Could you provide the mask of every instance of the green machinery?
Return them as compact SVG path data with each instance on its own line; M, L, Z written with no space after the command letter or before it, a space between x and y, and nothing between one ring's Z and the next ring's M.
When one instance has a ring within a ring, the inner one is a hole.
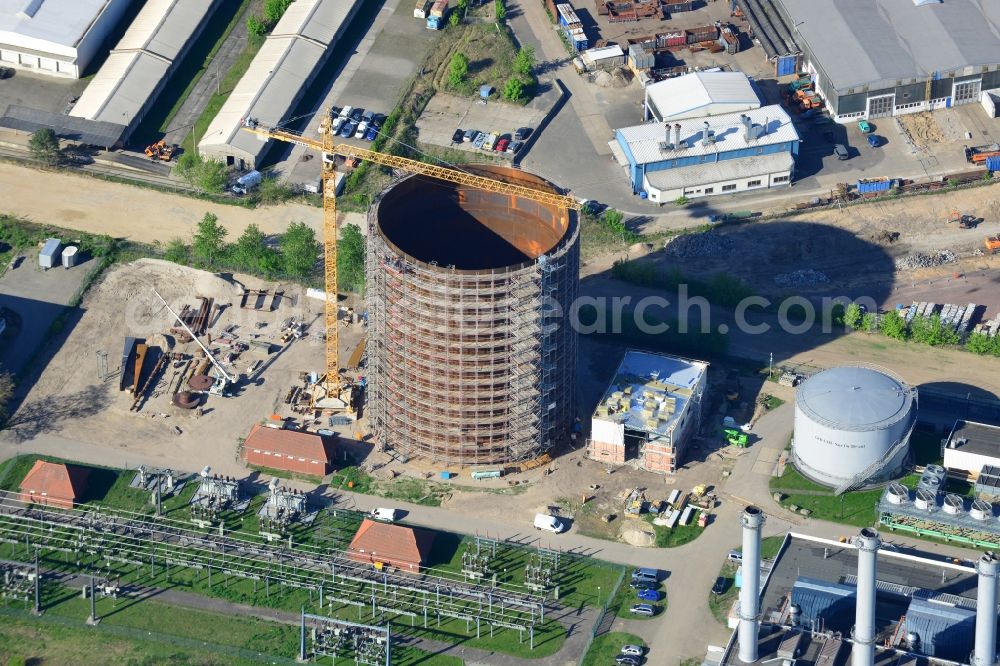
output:
M748 435L740 430L732 428L723 428L723 437L727 444L743 448L747 447L749 443Z

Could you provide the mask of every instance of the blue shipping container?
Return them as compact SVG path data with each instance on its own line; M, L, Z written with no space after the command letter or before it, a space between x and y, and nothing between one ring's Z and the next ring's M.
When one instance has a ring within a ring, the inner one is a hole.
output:
M988 171L995 172L1000 170L1000 155L988 157L985 164Z
M778 58L776 70L777 76L783 76L795 74L797 70L797 63L798 57L794 55L790 55L788 56L782 56Z
M888 192L891 188L894 181L888 180L883 180L879 181L857 181L857 189L860 194L875 192Z

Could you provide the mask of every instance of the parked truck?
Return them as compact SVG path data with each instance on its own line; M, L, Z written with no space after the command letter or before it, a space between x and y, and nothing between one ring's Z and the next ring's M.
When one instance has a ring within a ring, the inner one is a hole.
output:
M443 28L445 19L448 12L448 0L435 0L431 6L430 10L426 18L426 25L428 29L438 30Z
M258 170L253 170L240 177L232 187L231 190L234 194L245 195L250 191L259 186L262 181L262 175Z
M431 5L431 0L416 0L413 16L419 19L427 19L428 11Z

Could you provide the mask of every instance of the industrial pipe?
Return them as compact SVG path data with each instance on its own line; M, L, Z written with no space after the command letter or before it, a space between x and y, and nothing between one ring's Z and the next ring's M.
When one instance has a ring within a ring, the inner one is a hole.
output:
M878 532L871 528L864 528L853 541L858 550L857 596L855 624L853 634L852 666L873 666L874 662L876 633L875 628L876 574L877 553L881 545L881 541Z
M1000 560L994 552L986 552L977 562L976 568L978 576L976 630L975 635L975 648L970 662L974 666L996 666L997 662L996 648L997 598L998 574L1000 574Z
M758 660L759 605L761 560L760 549L762 528L766 518L760 508L751 505L746 507L741 517L742 533L742 561L743 571L739 615L739 659L744 663L750 664Z

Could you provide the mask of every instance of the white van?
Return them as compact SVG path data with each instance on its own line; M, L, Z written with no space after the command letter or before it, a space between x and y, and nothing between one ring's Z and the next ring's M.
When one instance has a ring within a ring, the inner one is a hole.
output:
M376 508L371 511L369 515L370 519L378 520L383 522L392 523L396 520L398 513L396 509L388 508Z
M546 514L536 514L534 521L534 527L537 529L554 533L559 533L565 530L565 525L556 517Z

